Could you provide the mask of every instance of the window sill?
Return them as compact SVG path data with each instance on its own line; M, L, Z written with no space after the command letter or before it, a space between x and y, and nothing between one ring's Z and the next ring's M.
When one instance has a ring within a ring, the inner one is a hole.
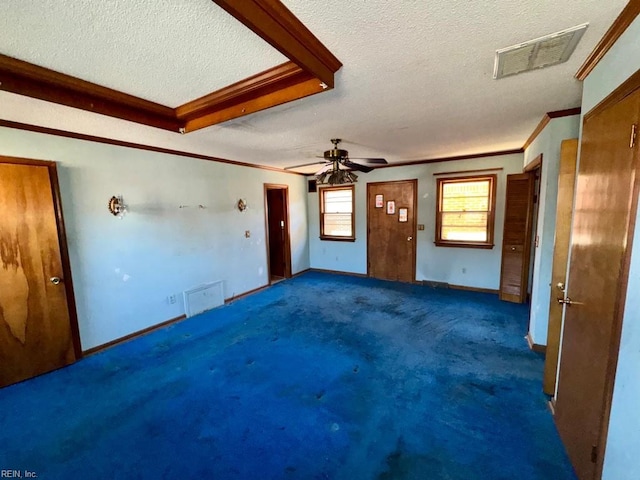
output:
M437 241L433 243L438 247L445 247L464 248L487 249L493 249L495 245L494 244L482 243L458 242L451 242Z
M355 237L343 237L325 236L321 236L319 237L321 241L334 241L351 242L355 242Z

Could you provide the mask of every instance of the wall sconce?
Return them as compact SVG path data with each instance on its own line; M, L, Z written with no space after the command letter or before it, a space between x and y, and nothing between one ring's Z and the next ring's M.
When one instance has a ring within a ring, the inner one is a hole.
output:
M117 196L112 196L108 203L108 207L109 211L112 215L116 216L122 219L124 215L127 211L127 207L124 203L123 199L121 195Z
M239 199L237 203L237 207L240 212L244 212L248 207L246 200L242 199Z

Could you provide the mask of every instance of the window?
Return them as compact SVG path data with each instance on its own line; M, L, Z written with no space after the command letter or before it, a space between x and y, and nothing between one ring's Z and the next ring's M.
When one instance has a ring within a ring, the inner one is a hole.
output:
M437 179L436 242L436 246L455 246L477 248L493 248L493 232L494 228L496 175L450 178Z
M338 240L355 241L354 203L354 185L349 186L331 187L327 187L320 189L320 236L321 240Z

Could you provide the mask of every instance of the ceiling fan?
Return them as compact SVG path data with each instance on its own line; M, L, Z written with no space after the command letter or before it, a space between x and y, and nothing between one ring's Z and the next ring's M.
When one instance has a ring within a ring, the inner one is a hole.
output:
M360 160L372 164L376 164L380 165L389 163L383 158L371 158L349 157L348 151L337 147L342 140L338 138L330 139L334 146L332 149L325 151L323 156L323 160L289 167L285 167L285 170L293 169L318 164L326 164L315 175L318 183L331 185L357 182L357 176L353 171L355 170L367 173L373 170L373 167L354 162L351 160Z

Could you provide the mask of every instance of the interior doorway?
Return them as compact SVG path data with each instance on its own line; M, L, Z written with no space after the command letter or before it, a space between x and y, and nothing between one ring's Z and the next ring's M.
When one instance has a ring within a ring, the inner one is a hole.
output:
M82 356L60 200L55 163L9 157L0 157L0 276L0 388L73 363Z
M288 190L288 185L270 184L264 184L265 198L266 230L267 259L269 284L271 284L291 277L291 263L289 217Z
M542 153L523 169L523 172L529 172L534 175L533 204L533 209L531 227L530 250L527 295L527 303L531 304L533 286L533 282L535 271L535 260L540 241L538 233L538 226L540 201L541 179L543 157Z

